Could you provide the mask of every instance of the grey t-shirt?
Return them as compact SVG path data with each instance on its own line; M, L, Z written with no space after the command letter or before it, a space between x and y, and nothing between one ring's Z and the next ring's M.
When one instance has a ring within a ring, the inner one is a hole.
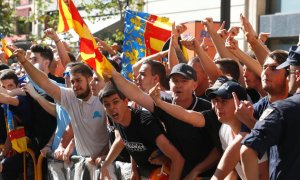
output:
M69 114L71 118L71 123L73 130L74 134L75 144L78 155L85 156L91 156L100 153L104 146L107 145L109 139L107 130L106 125L105 116L105 112L102 104L97 96L91 96L87 102L77 98L71 88L65 88L61 87L61 104Z

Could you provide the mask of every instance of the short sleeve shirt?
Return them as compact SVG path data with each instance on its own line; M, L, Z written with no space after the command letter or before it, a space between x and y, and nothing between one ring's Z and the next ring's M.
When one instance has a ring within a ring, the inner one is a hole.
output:
M299 166L300 168L300 144L297 142L300 142L300 132L299 134L300 124L299 118L300 114L300 93L281 101L277 101L267 108L261 116L259 120L251 131L251 133L241 142L245 145L254 149L257 153L259 158L267 151L269 151L269 167L270 179L298 179L300 175Z
M104 109L102 104L97 96L91 96L88 101L84 101L76 97L75 94L71 88L65 88L61 87L61 104L63 108L67 111L71 118L71 124L73 129L76 149L78 154L82 156L91 156L100 153L104 146L108 144L108 133L106 127L105 114Z
M157 149L156 143L156 138L160 135L164 133L163 128L158 122L151 114L151 113L147 111L131 109L131 121L129 126L125 127L119 124L116 124L116 128L118 129L123 140L126 148L129 153L133 158L136 162L138 166L147 169L152 169L155 167L149 163L148 159L153 152Z

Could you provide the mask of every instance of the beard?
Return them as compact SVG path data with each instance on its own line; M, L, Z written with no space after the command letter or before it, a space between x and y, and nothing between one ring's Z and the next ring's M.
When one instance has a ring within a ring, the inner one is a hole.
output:
M90 88L88 85L86 88L86 91L82 92L84 93L76 94L76 97L79 99L84 99L89 96L89 95L91 92Z

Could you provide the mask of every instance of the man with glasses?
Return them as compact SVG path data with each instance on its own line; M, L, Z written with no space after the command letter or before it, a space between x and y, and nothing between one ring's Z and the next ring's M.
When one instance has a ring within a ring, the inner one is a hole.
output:
M247 179L258 179L257 162L257 158L261 158L264 153L268 151L269 157L269 167L270 179L298 179L300 174L299 168L300 164L300 144L299 146L300 136L299 132L300 126L299 116L300 102L300 72L299 74L300 66L300 48L296 46L292 46L288 55L287 61L276 67L276 70L281 70L289 66L289 71L288 80L289 78L290 89L295 89L296 93L292 96L284 100L278 101L272 104L264 111L259 120L255 125L250 134L242 141L241 158L245 174Z

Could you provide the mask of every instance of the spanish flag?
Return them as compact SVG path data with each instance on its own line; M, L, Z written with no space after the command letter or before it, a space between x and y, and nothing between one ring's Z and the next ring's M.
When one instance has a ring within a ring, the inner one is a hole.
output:
M142 12L138 12L127 10L125 16L125 27L124 34L125 38L124 39L123 50L124 54L122 62L122 75L128 79L133 79L132 72L132 65L136 62L138 58L141 58L161 51L166 41L170 38L171 34L172 26L172 22L170 22L168 18L162 17L158 17L158 16Z
M61 32L65 32L71 29L75 29L73 30L79 35L80 41L80 53L84 63L86 63L93 69L101 76L102 76L103 69L104 70L108 70L112 71L113 67L109 61L106 58L98 49L96 42L93 36L78 11L72 0L67 1L69 6L65 4L64 0L58 0L59 12L59 22L58 31Z
M2 46L2 50L5 54L5 59L7 60L12 54L12 52L6 47L7 45L7 43L5 39L1 39Z

